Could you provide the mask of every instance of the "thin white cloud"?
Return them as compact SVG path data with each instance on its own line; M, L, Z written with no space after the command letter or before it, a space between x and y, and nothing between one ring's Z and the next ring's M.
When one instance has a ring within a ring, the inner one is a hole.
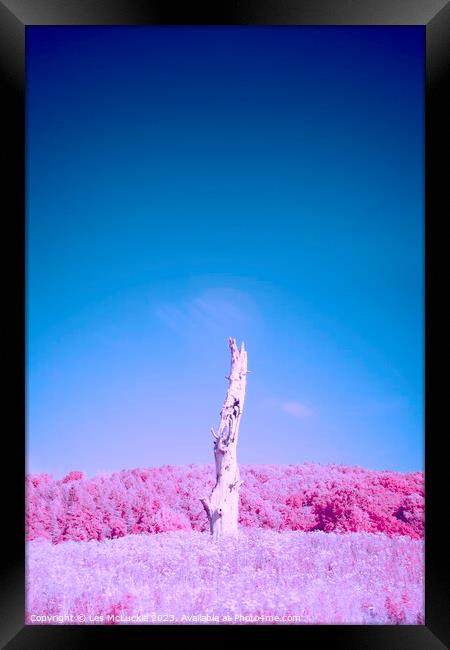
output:
M284 412L298 419L304 419L309 417L314 413L311 409L305 405L297 401L286 401L279 404L280 409Z
M176 303L161 303L154 307L154 315L167 326L175 330L182 331L191 328L215 328L226 322L238 326L243 324L248 317L249 302L247 296L240 292L228 290L214 289L205 292L189 300L183 300Z
M154 312L157 317L166 325L171 328L177 330L181 329L184 325L185 317L183 310L178 308L173 305L169 304L162 304L156 308Z

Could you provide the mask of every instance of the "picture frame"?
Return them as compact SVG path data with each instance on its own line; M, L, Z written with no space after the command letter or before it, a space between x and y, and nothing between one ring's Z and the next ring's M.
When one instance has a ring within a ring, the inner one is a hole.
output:
M441 649L450 646L450 584L445 532L446 470L440 444L445 431L438 411L441 404L438 381L433 383L431 369L444 353L438 339L437 313L442 297L438 300L436 284L444 271L439 251L443 241L439 228L445 216L448 168L448 119L450 108L444 94L449 81L450 57L450 3L443 0L422 0L412 3L404 0L378 1L364 0L348 2L327 0L274 2L245 0L233 3L212 3L206 8L190 3L180 7L172 3L110 0L0 0L0 73L4 113L2 139L3 158L6 164L2 195L3 213L7 229L5 241L10 257L7 273L7 329L4 335L7 365L7 389L5 402L10 413L7 435L8 450L3 459L10 473L4 487L4 519L7 524L3 537L7 550L3 554L1 601L1 644L9 650L24 648L85 648L104 642L134 640L144 634L147 640L175 637L212 643L218 634L223 643L230 643L238 633L248 643L252 638L274 633L272 628L248 626L214 628L206 626L120 626L113 631L96 626L24 626L24 539L25 394L25 325L26 303L25 270L25 221L26 199L25 174L25 104L26 82L25 41L27 26L39 25L423 25L426 40L425 203L425 336L425 392L426 414L425 441L426 519L425 554L426 591L425 596L425 624L412 626L354 626L350 625L282 626L275 628L284 642L305 644L328 643L336 648L382 648L386 650Z

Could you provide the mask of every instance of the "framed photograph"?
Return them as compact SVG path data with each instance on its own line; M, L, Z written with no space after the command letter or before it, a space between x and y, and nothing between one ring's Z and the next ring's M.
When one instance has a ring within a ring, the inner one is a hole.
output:
M2 648L83 648L131 635L195 638L214 644L214 636L278 634L290 641L328 642L338 648L435 649L450 647L448 559L444 546L445 466L439 447L438 387L431 388L430 360L443 354L437 335L433 282L441 275L439 217L447 204L448 105L450 10L447 2L327 2L249 3L206 10L129 2L0 1L0 55L4 108L3 149L7 170L3 193L11 261L7 275L11 331L6 333L8 394L13 424L6 461L12 472L5 487L6 551L2 576Z

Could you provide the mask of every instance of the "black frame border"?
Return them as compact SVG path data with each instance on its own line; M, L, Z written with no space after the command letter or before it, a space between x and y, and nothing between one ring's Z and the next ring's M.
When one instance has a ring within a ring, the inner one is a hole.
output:
M450 579L444 517L448 509L447 457L440 450L440 422L446 423L444 387L432 379L438 364L443 362L447 330L437 313L446 296L437 290L438 279L444 277L445 243L443 226L448 202L450 134L448 126L450 104L445 92L450 86L450 0L283 0L238 0L212 3L203 7L193 3L181 5L145 0L0 0L0 83L3 113L0 151L6 164L2 184L3 222L6 226L4 247L11 255L4 273L7 302L6 330L3 336L7 379L5 404L9 410L8 451L3 457L11 476L1 475L4 482L3 519L8 529L3 534L5 550L2 555L0 605L0 644L10 650L22 649L87 648L129 640L169 638L217 644L234 643L238 632L247 643L253 638L264 639L274 628L265 626L121 626L108 633L109 626L24 626L24 582L25 366L25 34L27 25L422 25L425 30L426 55L425 166L425 384L426 583L425 625L407 626L279 626L275 632L286 642L313 644L327 641L337 649L438 650L450 647Z

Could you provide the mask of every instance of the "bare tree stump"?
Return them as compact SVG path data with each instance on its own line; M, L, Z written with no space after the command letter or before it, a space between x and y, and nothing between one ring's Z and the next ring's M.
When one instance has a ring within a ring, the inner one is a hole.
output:
M238 526L239 491L242 484L237 463L236 451L240 422L244 405L247 369L247 354L243 341L239 351L235 339L229 338L229 345L231 352L231 364L230 373L228 377L229 384L224 404L220 413L221 419L217 433L212 429L216 470L216 483L209 498L202 498L201 501L205 509L213 538L218 539L226 535L237 536Z

